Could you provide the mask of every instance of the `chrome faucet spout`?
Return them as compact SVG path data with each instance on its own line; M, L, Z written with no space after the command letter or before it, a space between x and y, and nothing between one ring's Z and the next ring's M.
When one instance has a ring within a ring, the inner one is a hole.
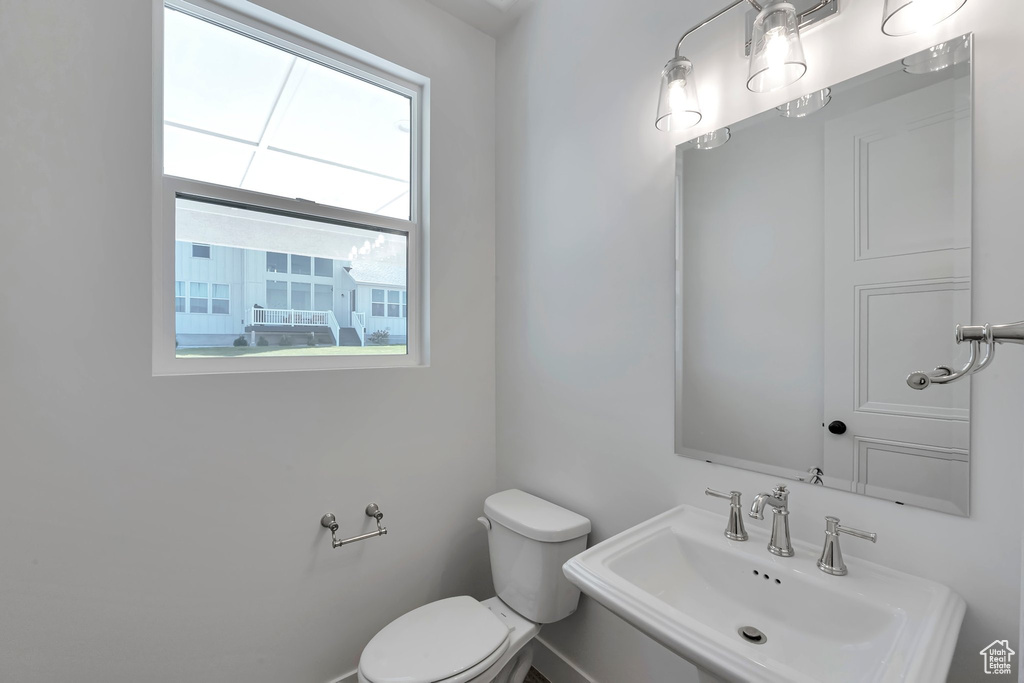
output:
M771 538L768 547L771 553L781 557L790 557L794 555L790 535L789 524L788 497L789 493L785 485L780 484L770 493L760 493L755 496L749 512L749 516L756 519L763 520L763 513L766 505L771 506L774 512Z

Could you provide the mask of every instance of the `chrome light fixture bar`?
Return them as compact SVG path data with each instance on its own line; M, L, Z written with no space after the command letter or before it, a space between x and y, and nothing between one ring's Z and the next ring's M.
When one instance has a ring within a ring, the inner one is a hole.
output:
M753 92L766 92L790 85L804 75L807 69L799 33L799 29L836 13L839 0L820 0L808 9L799 12L792 3L775 1L762 5L756 0L735 0L731 4L686 31L678 41L673 59L668 62L662 72L656 126L660 130L668 132L689 128L700 122L702 115L697 95L693 64L681 51L684 40L691 34L711 23L739 5L748 4L758 13L754 21L750 40L746 47L750 56L748 87Z

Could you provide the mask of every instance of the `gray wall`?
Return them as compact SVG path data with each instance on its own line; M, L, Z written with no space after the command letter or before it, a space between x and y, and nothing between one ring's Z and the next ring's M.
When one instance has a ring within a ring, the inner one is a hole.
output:
M0 677L6 681L321 683L351 672L366 641L389 620L426 601L464 592L485 598L491 594L484 533L475 520L495 483L494 280L494 42L421 0L327 3L310 0L263 0L265 6L432 78L432 355L430 368L152 378L151 373L151 3L138 0L1 0L0 5L0 222L5 240L0 262L6 281L0 307L0 435ZM373 499L383 507L388 537L333 551L318 518L329 509L337 514L343 534L369 528L362 508ZM111 316L123 328L117 343L110 343Z
M673 456L674 222L674 144L784 102L800 92L753 95L745 91L746 65L741 56L742 10L692 37L684 51L694 62L706 119L688 135L664 135L653 128L659 74L681 32L723 5L717 0L682 3L668 0L547 0L535 4L498 46L498 188L498 419L499 487L518 486L571 508L593 519L596 542L681 502L722 511L703 491L705 486L754 494L776 483L768 477ZM881 534L877 544L850 544L847 553L947 583L964 596L969 606L950 681L983 679L979 650L996 638L1017 639L1021 577L1019 498L1022 486L1024 352L1007 348L989 371L975 379L972 451L972 517L965 519L808 486L795 487L791 497L794 536L818 542L826 513ZM881 1L844 3L840 16L806 34L804 44L812 68L798 88L810 92L968 30L976 31L975 137L974 314L976 322L1021 320L1024 273L1018 263L1024 241L1017 214L1022 145L1014 134L1024 102L1024 76L1014 60L1024 8L1018 3L969 2L956 17L928 34L896 39L880 34ZM574 617L545 629L541 636L601 683L628 681L694 681L694 669L588 600ZM632 324L609 326L608 310L624 313Z

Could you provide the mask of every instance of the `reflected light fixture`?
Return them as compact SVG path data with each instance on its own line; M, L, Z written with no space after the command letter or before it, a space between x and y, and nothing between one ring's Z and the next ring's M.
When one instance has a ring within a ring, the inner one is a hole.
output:
M768 92L788 86L800 79L808 70L800 38L800 28L838 13L838 0L820 0L815 4L807 0L799 0L802 6L813 5L799 13L793 3L774 0L764 5L757 0L735 0L728 6L686 31L678 41L673 59L668 62L662 72L656 123L658 129L666 132L685 129L700 123L702 116L697 94L693 63L681 53L682 43L690 34L707 25L739 5L750 5L758 13L752 25L750 41L748 45L750 58L747 88L753 92Z
M970 58L971 48L971 34L966 35L941 43L903 59L902 62L905 73L919 75L936 72L964 62Z
M711 150L722 146L728 142L731 137L731 133L730 128L725 127L700 136L691 141L694 149L703 150Z
M945 20L962 8L967 0L885 0L881 31L885 34L891 36L903 36L913 34L931 27Z
M781 116L789 118L801 118L821 110L831 101L831 88L827 88L808 94L779 106L776 108L780 113Z

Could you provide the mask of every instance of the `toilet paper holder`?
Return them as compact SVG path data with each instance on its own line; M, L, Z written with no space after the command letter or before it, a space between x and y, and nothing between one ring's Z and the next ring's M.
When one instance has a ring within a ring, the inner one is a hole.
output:
M337 534L339 526L333 513L327 513L321 518L320 523L321 526L330 530L332 535L332 548L338 548L359 541L375 537L386 535L388 532L386 527L382 526L381 522L383 515L379 507L376 503L369 503L365 509L366 516L375 519L377 527L377 531L372 531L361 535L346 539L338 539Z

